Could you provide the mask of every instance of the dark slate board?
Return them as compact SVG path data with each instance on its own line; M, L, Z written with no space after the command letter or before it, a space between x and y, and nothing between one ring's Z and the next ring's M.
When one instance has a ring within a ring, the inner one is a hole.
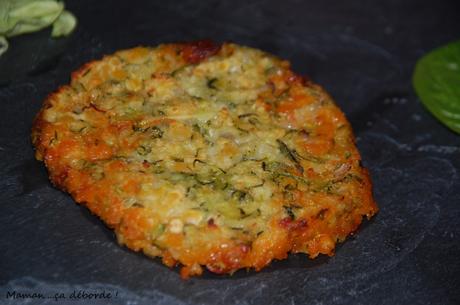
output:
M460 304L460 248L458 240L460 236L460 137L449 131L426 112L411 88L411 73L417 58L434 47L460 38L460 1L297 1L291 0L273 1L68 1L68 6L79 18L79 28L70 38L51 40L47 31L11 39L11 51L0 59L0 234L0 304L310 304ZM354 128L365 165L369 167L375 186L374 191L381 210L377 217L363 225L357 234L338 247L336 256L312 261L303 255L293 255L286 261L276 262L260 273L241 271L231 276L206 275L186 281L181 280L177 271L166 268L157 260L152 260L117 246L113 233L84 208L75 204L69 196L50 186L43 164L34 160L29 135L32 120L47 94L68 81L70 73L84 63L121 48L195 39L209 38L219 41L228 40L264 49L291 60L296 71L325 86L348 116ZM111 293L110 298L95 300L71 298L75 293ZM46 299L13 299L6 294L13 293L42 293Z

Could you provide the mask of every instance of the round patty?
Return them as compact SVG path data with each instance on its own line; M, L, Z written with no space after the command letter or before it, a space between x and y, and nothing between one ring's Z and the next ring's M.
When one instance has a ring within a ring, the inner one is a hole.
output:
M332 255L336 244L358 228L364 216L371 217L377 211L367 170L362 167L350 125L343 114L322 88L294 73L287 62L262 51L229 43L218 45L206 41L191 43L166 44L153 48L139 47L121 51L85 65L73 74L70 85L63 86L47 98L33 125L32 137L38 159L44 161L54 185L71 194L75 201L85 205L115 231L119 243L149 256L160 257L167 266L182 265L182 277L201 274L203 266L216 273L231 273L241 268L261 269L273 260L286 258L289 252L306 253L312 258L320 254Z

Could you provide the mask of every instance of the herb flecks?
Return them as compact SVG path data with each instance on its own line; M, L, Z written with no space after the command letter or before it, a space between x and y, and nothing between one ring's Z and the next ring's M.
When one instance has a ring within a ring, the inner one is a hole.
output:
M294 163L297 170L302 174L303 174L304 170L297 157L296 158L296 153L290 149L289 148L282 140L278 139L275 141L277 141L279 148L282 154L283 154Z
M217 78L212 78L207 80L207 87L210 89L217 90L216 84L218 80Z

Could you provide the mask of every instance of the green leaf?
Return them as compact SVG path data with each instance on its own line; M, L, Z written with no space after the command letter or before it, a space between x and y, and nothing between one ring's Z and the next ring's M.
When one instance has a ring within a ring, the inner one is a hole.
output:
M67 36L68 35L75 29L77 22L77 21L74 15L68 11L64 10L57 20L53 23L53 27L51 35L53 37Z
M8 42L5 37L1 36L0 37L0 56L8 50L8 46L9 46Z
M31 2L19 7L12 9L9 14L9 22L15 24L13 28L9 30L6 34L9 37L37 31L49 26L57 19L64 9L64 4L52 0L47 1L39 1Z
M64 3L56 0L0 0L0 57L8 48L8 42L5 38L23 34L38 31L51 25L53 26L51 37L57 37L69 35L74 29L77 23L75 16L64 9Z
M46 1L37 1L31 2L21 6L15 8L11 10L9 14L9 18L20 20L27 20L33 18L39 18L45 15L55 14L59 15L64 8L64 4L60 2L57 2L53 0Z
M9 16L10 11L13 6L13 0L0 0L0 35L5 35L15 24L14 22L10 21Z
M439 120L453 131L460 133L460 40L436 49L424 56L417 62L413 76L413 85L418 96L427 109Z

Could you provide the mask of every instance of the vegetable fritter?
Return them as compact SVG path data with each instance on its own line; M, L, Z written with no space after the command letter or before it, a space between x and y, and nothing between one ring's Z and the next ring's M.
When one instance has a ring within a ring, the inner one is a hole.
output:
M160 257L167 266L182 265L181 274L184 278L203 273L203 266L215 273L231 273L242 268L259 270L275 259L285 259L289 253L307 253L312 259L320 254L333 255L335 244L357 229L365 215L369 218L377 212L367 170L362 167L350 125L343 114L321 87L292 72L288 62L262 51L229 43L218 45L208 41L191 43L166 44L153 48L139 47L118 52L87 64L72 74L71 82L48 97L34 123L32 137L37 159L45 161L53 185L71 194L77 203L85 205L115 231L119 243L149 256Z

